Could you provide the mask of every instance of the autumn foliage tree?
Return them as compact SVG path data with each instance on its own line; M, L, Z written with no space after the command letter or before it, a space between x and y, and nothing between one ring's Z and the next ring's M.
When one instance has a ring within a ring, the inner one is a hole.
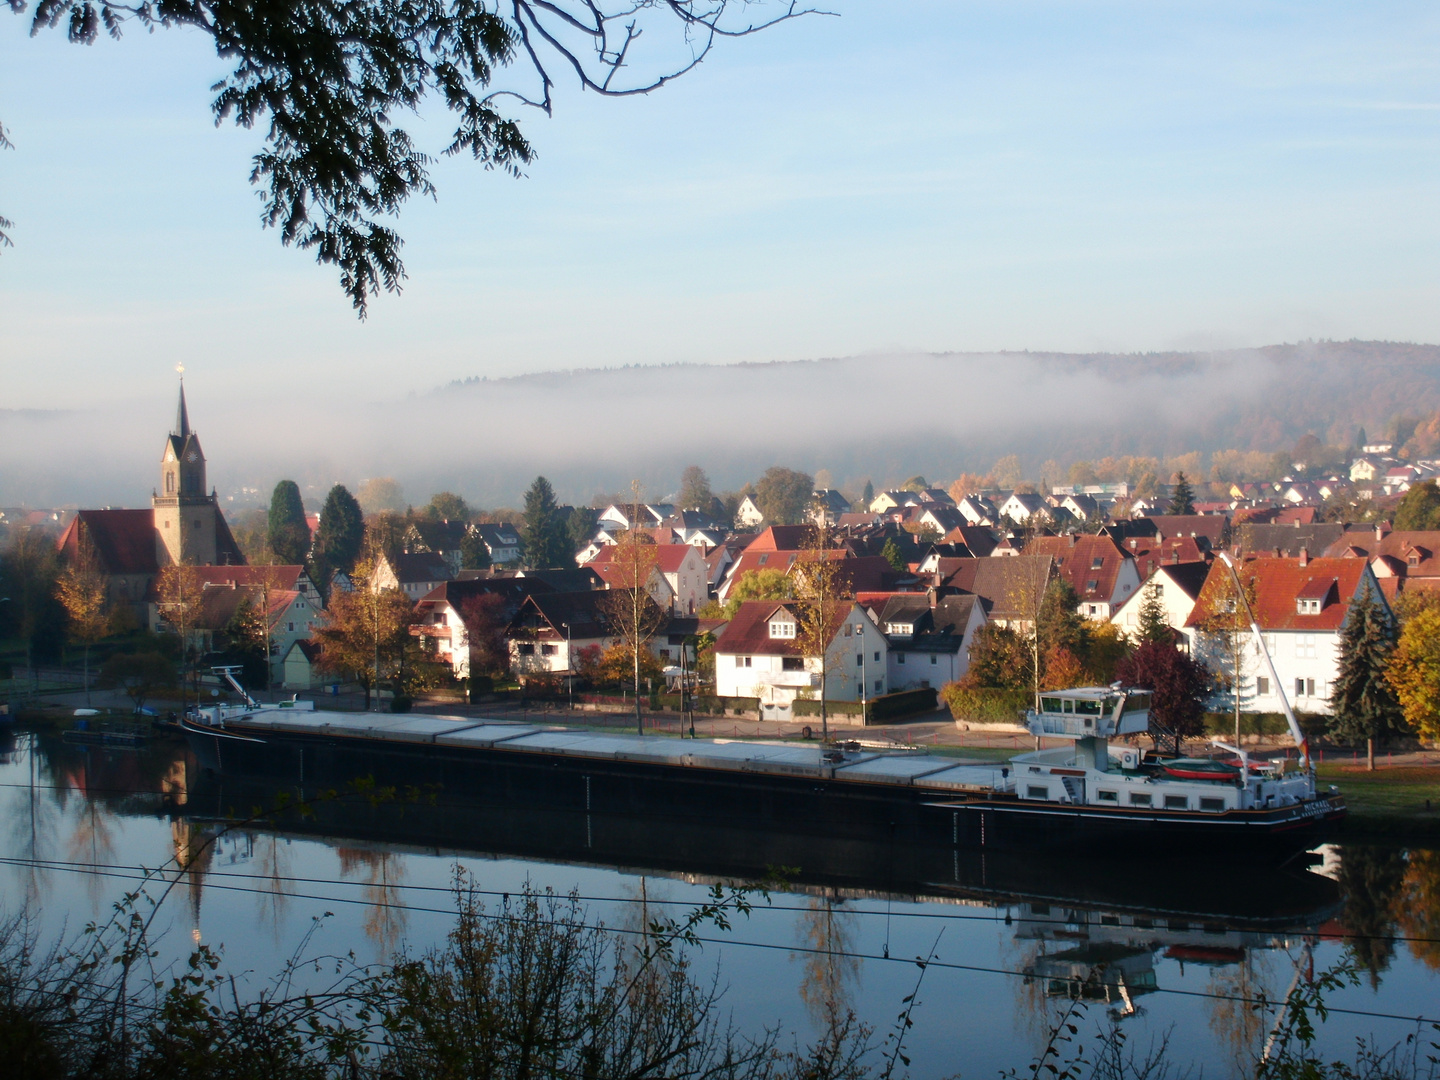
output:
M321 647L317 665L321 670L358 683L365 691L365 709L370 708L372 693L386 676L398 678L409 640L412 605L399 589L372 589L370 579L376 561L373 555L356 565L350 590L335 590L327 607L325 623L316 629L312 639Z
M1421 608L1406 621L1386 671L1386 680L1395 693L1407 724L1422 740L1433 741L1440 738L1440 607Z
M478 678L492 677L508 671L510 660L506 631L509 622L505 598L492 593L484 593L463 599L459 611L462 623L462 644L467 653L468 676L472 683Z
M1162 736L1171 737L1174 754L1180 754L1183 738L1203 733L1204 701L1209 685L1209 674L1204 665L1172 645L1161 642L1146 642L1117 665L1116 677L1131 687L1150 689L1153 693L1149 715L1151 732L1158 749Z
M83 673L87 705L90 700L89 660L91 647L105 637L109 629L107 579L103 572L88 530L82 523L80 527L76 553L57 577L55 594L66 613L68 634L71 640L81 645L83 650Z
M666 621L666 614L647 591L658 562L658 555L651 539L635 529L621 536L611 556L607 595L600 602L614 638L614 644L629 661L635 696L635 719L638 732L644 734L640 697L642 677L646 679L644 654L649 653L649 643Z

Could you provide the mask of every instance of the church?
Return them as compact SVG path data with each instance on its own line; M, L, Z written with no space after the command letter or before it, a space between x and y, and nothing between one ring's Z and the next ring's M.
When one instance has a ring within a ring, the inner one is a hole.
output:
M227 525L214 490L206 491L206 460L196 433L191 429L182 378L174 428L166 438L160 461L160 486L153 492L150 509L80 510L59 539L60 554L68 561L77 558L83 538L90 544L100 568L108 579L111 605L132 605L143 626L152 624L156 576L163 567L179 564L198 566L245 566L245 559Z

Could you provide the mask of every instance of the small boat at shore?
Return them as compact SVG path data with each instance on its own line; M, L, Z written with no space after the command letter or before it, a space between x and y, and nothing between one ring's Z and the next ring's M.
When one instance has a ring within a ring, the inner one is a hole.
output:
M1239 765L1212 759L1200 758L1177 758L1162 761L1159 765L1160 770L1167 776L1177 779L1194 780L1207 780L1234 783L1240 776L1240 769Z

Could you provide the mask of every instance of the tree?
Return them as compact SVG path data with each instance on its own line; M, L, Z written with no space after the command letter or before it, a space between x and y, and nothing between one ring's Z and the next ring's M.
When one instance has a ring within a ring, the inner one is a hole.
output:
M1199 646L1210 663L1213 677L1221 689L1227 689L1232 695L1235 739L1238 746L1240 736L1241 714L1246 684L1246 673L1253 655L1250 613L1256 597L1256 587L1254 579L1244 583L1243 593L1237 588L1235 574L1221 571L1218 562L1214 572L1222 574L1215 587L1202 590L1202 596L1208 597L1199 613Z
M1367 767L1373 772L1375 743L1392 735L1403 725L1404 718L1392 688L1386 680L1386 672L1395 648L1396 633L1393 619L1368 586L1359 598L1352 603L1340 635L1338 672L1330 698L1332 713L1329 729L1334 736L1353 745L1363 740L1367 747Z
M492 592L465 598L460 605L459 612L463 625L460 646L466 650L467 662L466 676L474 687L474 680L479 677L493 677L507 672L510 665L509 647L506 635L509 619L505 598Z
M986 688L1024 690L1031 686L1031 652L1029 644L1021 634L1009 627L987 623L975 632L970 654L970 667L959 682L964 689L982 689Z
M851 603L843 598L844 591L840 571L841 553L832 548L829 525L822 514L808 531L805 546L793 568L793 575L797 620L795 643L801 657L814 661L818 669L822 741L828 743L827 681L830 653L843 613L849 609Z
M19 637L25 641L27 670L33 679L35 661L42 659L55 659L60 655L65 633L65 612L55 594L59 570L59 562L54 543L42 533L33 529L15 529L0 562L0 593L10 601L0 605L0 611Z
M116 38L129 17L148 30L178 26L210 36L220 57L236 65L214 86L213 115L248 129L270 115L263 148L255 157L250 182L264 186L261 221L280 230L282 243L315 252L318 263L338 268L342 288L362 318L370 296L400 289L406 273L398 252L403 242L389 221L412 195L434 195L428 167L432 159L395 120L436 97L452 112L456 124L443 154L468 154L485 166L517 177L534 156L515 119L499 110L501 100L552 112L553 67L577 78L582 88L608 97L648 93L701 63L718 39L747 35L805 13L790 3L751 22L747 6L723 0L681 0L653 5L584 0L514 0L503 9L461 0L288 4L279 18L243 3L167 0L161 3L52 0L37 5L31 33L65 24L71 42L93 44L103 29ZM494 78L520 58L521 76L494 87ZM680 40L681 58L672 64L664 29ZM24 11L25 0L10 0L13 11Z
M366 480L360 487L357 497L360 504L366 514L376 514L384 512L399 512L405 510L407 506L402 487L391 477L375 477Z
M923 475L916 475L906 480L901 486L901 490L917 493L928 489L930 485Z
M814 489L811 475L778 466L773 466L767 469L756 485L755 501L767 524L792 525L802 523L810 507Z
M298 485L292 480L282 480L275 485L269 509L267 538L270 548L281 565L301 565L310 552L311 536Z
M793 582L785 571L775 568L760 568L743 573L730 588L726 600L717 617L733 618L741 603L750 600L785 600L793 598Z
M466 531L461 540L460 548L461 556L461 568L467 570L487 570L493 565L488 546L478 530L471 528Z
M102 666L100 674L100 682L102 686L122 688L132 700L134 713L139 713L145 702L157 690L174 686L176 678L175 667L171 661L157 651L134 654L117 653L110 656Z
M429 502L422 512L423 516L431 520L442 521L466 521L470 515L470 510L464 498L452 492L443 491L432 495Z
M1396 531L1429 530L1440 529L1440 488L1434 480L1426 480L1414 486L1406 493L1396 510L1393 524Z
M225 661L229 664L238 664L241 668L241 681L247 689L269 691L271 679L270 661L271 645L269 621L266 615L268 590L260 590L253 596L247 596L238 606L225 628L227 643Z
M607 593L600 601L615 639L612 648L620 648L630 661L635 699L635 720L639 734L644 734L640 697L643 661L641 653L649 653L649 642L666 622L666 614L650 595L649 585L658 563L658 554L651 539L635 529L619 537L611 559Z
M1037 637L1045 654L1058 649L1067 650L1079 660L1087 654L1087 628L1084 618L1078 613L1079 599L1072 586L1063 578L1055 577L1047 584L1042 595L1035 623Z
M1015 489L1023 479L1023 473L1021 463L1017 455L1011 454L998 459L990 471L990 475L994 477L996 483L1003 489Z
M1423 741L1440 740L1440 607L1426 607L1407 618L1387 669L1386 677L1400 704L1405 721Z
M83 647L83 673L87 705L90 701L89 659L91 647L106 636L109 628L107 580L101 568L88 527L80 524L76 555L60 573L56 583L56 596L66 613L69 638Z
M1115 672L1120 662L1132 652L1133 648L1120 627L1113 623L1106 622L1086 627L1085 677L1092 685L1108 685L1115 680Z
M575 555L591 541L596 531L596 519L594 514L581 507L572 507L565 521L565 542L572 561Z
M571 562L571 553L566 551L566 522L558 508L551 483L543 476L538 476L525 495L524 524L521 534L521 557L530 569L561 568Z
M182 712L184 708L184 691L189 675L191 659L196 650L192 649L190 637L203 606L203 585L195 568L187 565L171 565L161 569L156 579L159 612L162 619L175 630L180 648L182 699Z
M1117 665L1116 675L1119 680L1133 687L1151 690L1150 727L1158 749L1162 735L1169 735L1173 740L1174 754L1180 755L1183 737L1203 733L1204 700L1209 684L1209 674L1203 664L1168 643L1147 641Z
M708 510L714 497L708 476L702 468L697 465L690 465L682 473L678 502L680 509Z
M1144 588L1139 609L1135 639L1138 644L1153 642L1174 643L1175 632L1169 623L1158 583L1153 578Z
M875 491L873 483L871 479L867 478L864 485L861 497L861 508L862 512L868 512L875 497Z
M365 692L365 709L370 709L372 692L388 674L398 682L403 664L405 648L410 638L411 605L400 589L372 589L370 580L379 555L371 548L354 567L351 590L335 590L327 607L325 624L316 629L313 639L320 647L319 668L360 684Z
M1177 473L1169 507L1169 513L1176 515L1190 515L1195 513L1194 505L1193 490L1183 471Z
M894 537L888 537L882 547L880 554L896 572L905 572L907 567L904 556L896 542Z
M313 546L313 563L316 573L316 584L328 596L330 581L336 572L349 574L361 552L365 537L365 520L360 504L344 485L335 484L328 494L322 508Z

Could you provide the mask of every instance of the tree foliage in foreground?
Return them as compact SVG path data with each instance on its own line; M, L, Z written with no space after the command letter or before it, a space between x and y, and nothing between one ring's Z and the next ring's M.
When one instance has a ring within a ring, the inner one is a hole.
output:
M586 90L612 97L646 93L697 66L720 38L743 36L805 12L782 0L757 15L752 4L722 0L667 0L663 3L604 0L516 0L493 6L471 0L358 0L342 4L311 0L260 4L238 0L42 0L35 7L31 33L63 26L71 43L93 44L103 31L118 39L127 20L149 29L181 27L207 35L232 70L212 88L214 122L265 128L264 145L254 157L249 181L262 189L262 225L279 229L282 243L314 252L319 263L339 268L342 287L360 316L379 289L398 292L405 276L399 234L387 223L413 195L433 196L432 153L421 148L397 119L439 101L455 125L441 151L445 155L467 154L486 167L518 176L535 154L504 105L533 106L550 115L555 77L573 78ZM496 85L499 71L517 67L512 85ZM678 33L681 40L679 61L668 57ZM8 0L13 12L26 11L26 0ZM0 126L0 148L10 146ZM0 248L11 242L1 230Z
M1147 642L1117 664L1116 677L1128 685L1153 691L1150 710L1150 728L1158 746L1162 736L1170 736L1175 754L1180 754L1183 737L1203 734L1204 701L1209 685L1209 674L1203 664L1168 643Z
M1352 605L1340 634L1338 670L1330 698L1332 713L1328 733L1344 742L1373 744L1391 736L1403 727L1404 719L1393 689L1385 677L1395 646L1396 633L1393 619L1372 590L1368 588Z
M1405 721L1422 740L1432 741L1440 737L1440 608L1430 607L1419 611L1406 622L1387 669L1387 680L1394 691L1402 709Z

